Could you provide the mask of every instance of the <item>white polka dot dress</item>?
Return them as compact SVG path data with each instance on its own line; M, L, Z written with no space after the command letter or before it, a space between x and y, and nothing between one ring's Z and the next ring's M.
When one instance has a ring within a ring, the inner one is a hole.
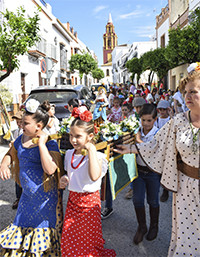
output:
M170 245L168 253L168 257L182 256L189 257L189 256L196 257L200 257L200 180L187 176L177 169L177 154L179 153L183 162L192 167L199 168L199 136L197 141L198 147L196 154L193 151L192 144L193 135L186 114L180 113L162 127L151 142L137 145L138 150L143 159L150 168L156 172L162 174L161 183L168 189L174 192L173 194L172 223L172 232ZM196 134L198 129L194 127L193 129Z

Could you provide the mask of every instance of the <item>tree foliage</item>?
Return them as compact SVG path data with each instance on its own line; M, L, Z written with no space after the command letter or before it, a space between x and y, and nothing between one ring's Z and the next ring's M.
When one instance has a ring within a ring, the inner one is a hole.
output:
M132 59L128 61L127 60L126 67L128 70L128 71L132 73L131 78L134 79L134 78L137 73L137 83L138 83L143 70L142 69L142 64L141 59L139 59L135 57L135 58Z
M90 54L87 53L82 55L80 54L78 54L72 55L70 61L69 59L70 71L73 72L76 70L78 70L81 78L82 80L83 74L88 74L94 70L98 68L97 63Z
M102 69L98 68L92 71L92 77L98 79L99 80L104 78L104 73Z
M200 58L200 8L196 8L190 16L190 21L189 25L188 25L183 28L178 27L178 28L169 30L169 43L167 47L166 56L167 59L171 65L172 68L182 64L195 62L199 60Z
M21 7L19 7L16 14L6 9L5 13L2 13L3 21L0 27L0 70L6 70L6 73L0 77L0 82L4 79L9 76L12 71L19 68L20 62L19 64L18 56L23 55L27 52L29 48L33 46L36 42L40 40L40 38L38 34L39 30L39 14L35 13L33 17L25 18L25 10Z

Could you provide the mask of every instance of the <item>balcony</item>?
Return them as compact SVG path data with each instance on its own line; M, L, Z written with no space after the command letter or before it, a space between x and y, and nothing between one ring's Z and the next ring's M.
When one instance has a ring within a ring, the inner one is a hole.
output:
M169 7L168 5L164 8L162 8L162 10L159 16L158 14L156 17L156 28L160 27L163 23L169 16Z
M45 42L47 41L43 39L41 41L36 44L37 45L33 47L27 52L31 55L37 58L42 57L46 57L50 58L55 62L57 62L57 60L56 47L53 45Z

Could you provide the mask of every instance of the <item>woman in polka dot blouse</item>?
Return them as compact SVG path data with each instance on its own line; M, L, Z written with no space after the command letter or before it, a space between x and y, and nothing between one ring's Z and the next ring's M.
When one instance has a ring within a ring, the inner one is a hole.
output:
M115 152L126 153L132 152L139 153L149 168L158 173L162 174L161 182L164 187L173 192L172 225L172 231L171 240L168 253L168 257L181 256L187 256L200 257L200 171L200 135L200 71L195 70L180 82L180 89L185 98L186 105L190 109L187 112L178 114L161 128L149 143L138 144L130 148L130 145L119 145Z
M62 159L58 147L57 142L53 140L47 142L47 136L42 130L47 124L49 117L45 104L40 105L39 101L33 102L30 99L31 103L27 102L25 113L22 120L23 134L18 137L9 151L4 157L0 167L0 177L4 180L10 178L10 173L9 164L16 162L13 170L17 181L22 187L22 193L15 218L13 223L0 232L0 242L1 248L0 256L8 257L23 256L30 256L47 257L61 256L60 245L62 222L62 206L61 197L57 186L58 174L62 167ZM38 144L34 144L31 139L38 137Z
M97 152L92 140L94 136L94 127L92 119L92 114L88 111L86 111L78 116L72 123L70 129L70 141L74 149L68 150L65 155L64 163L64 167L67 172L67 176L61 177L60 184L61 188L65 188L68 183L69 195L64 221L61 244L62 257L69 256L102 257L116 256L115 251L111 249L104 249L104 241L102 236L101 215L101 207L100 194L99 192L102 178L105 174L107 170L107 161L104 154L100 152ZM82 149L87 149L88 154L83 156L82 154Z

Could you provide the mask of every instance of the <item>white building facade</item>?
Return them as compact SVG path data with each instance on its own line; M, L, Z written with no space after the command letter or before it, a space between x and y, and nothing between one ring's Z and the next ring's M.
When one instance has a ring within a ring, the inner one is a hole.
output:
M69 64L68 62L73 54L80 53L85 53L87 52L95 57L95 54L89 50L83 42L78 38L77 34L68 22L64 24L52 14L52 10L51 6L43 1L37 0L0 0L0 8L3 12L7 9L10 11L16 12L17 8L21 6L25 9L28 16L32 17L37 10L38 5L41 9L39 13L40 21L39 21L41 41L29 50L28 53L23 56L19 56L20 66L19 70L12 72L9 77L0 83L6 85L13 94L13 102L20 105L25 99L31 90L41 85L55 85L59 84L66 85L78 85L81 83L89 86L88 81L92 81L91 75L89 75L81 81L77 70L72 74L69 69Z
M130 45L123 45L115 47L112 53L113 65L112 63L113 71L113 82L116 83L124 83L131 82L131 73L129 73L126 67L126 62L136 57L139 58L146 52L153 50L156 48L156 41L149 41L147 42L135 42ZM146 72L142 73L139 81L140 85L148 82L148 77L149 71L144 71ZM154 76L153 83L157 83L157 78L156 73ZM137 80L137 79L135 76L134 81L135 85Z

